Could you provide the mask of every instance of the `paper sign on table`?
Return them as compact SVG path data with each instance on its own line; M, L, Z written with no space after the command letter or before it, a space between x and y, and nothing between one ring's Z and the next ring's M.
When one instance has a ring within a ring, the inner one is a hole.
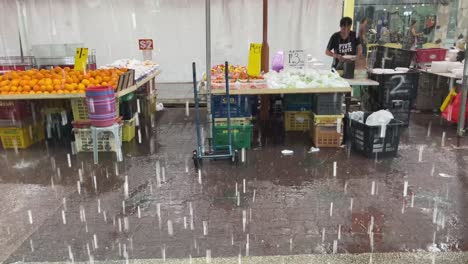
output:
M305 51L303 50L291 50L287 52L285 58L284 56L285 62L285 68L292 68L303 69L305 65Z
M76 49L75 62L74 69L77 71L84 71L86 68L88 61L88 48L78 48Z
M261 56L262 44L256 43L250 43L250 48L248 60L247 72L249 76L259 76L261 72Z

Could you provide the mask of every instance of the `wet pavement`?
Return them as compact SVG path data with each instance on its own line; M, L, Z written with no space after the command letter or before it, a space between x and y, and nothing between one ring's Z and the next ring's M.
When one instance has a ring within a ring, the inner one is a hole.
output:
M67 159L71 146L64 141L38 145L26 151L0 151L0 260L7 263L20 261L31 262L154 259L227 258L237 263L237 256L315 255L319 264L321 254L337 254L334 263L369 263L369 258L382 256L368 253L406 252L419 254L468 251L468 180L467 176L468 148L454 148L456 129L433 114L415 114L408 129L403 133L398 157L388 159L369 159L344 149L322 149L317 153L307 153L311 145L308 133L288 133L282 136L280 123L254 129L253 149L246 151L246 162L237 165L225 160L205 161L199 175L194 168L191 156L196 144L194 116L185 117L185 109L167 109L157 115L155 126L142 126L142 143L137 139L124 145L124 161L116 164L114 154L102 153L98 167L93 165L91 153L71 155L71 168ZM338 262L342 256L357 256L355 261ZM295 150L291 157L280 154L283 149ZM286 257L280 263L303 263ZM245 263L261 263L246 257ZM468 146L467 140L463 138L461 146ZM440 260L435 263L450 263Z

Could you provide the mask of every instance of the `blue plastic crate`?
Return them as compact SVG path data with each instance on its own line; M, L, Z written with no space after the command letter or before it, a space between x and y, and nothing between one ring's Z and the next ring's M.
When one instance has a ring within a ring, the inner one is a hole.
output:
M252 116L252 107L251 103L250 96L240 95L231 95L229 100L230 106L231 117L248 117ZM226 118L228 113L227 108L228 102L228 98L224 94L219 96L212 96L211 99L212 114L214 118Z

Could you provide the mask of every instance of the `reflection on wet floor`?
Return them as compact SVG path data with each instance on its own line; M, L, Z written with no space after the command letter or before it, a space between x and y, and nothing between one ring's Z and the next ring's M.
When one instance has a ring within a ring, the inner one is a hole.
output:
M430 114L416 114L410 127L404 132L398 157L391 159L368 159L345 149L322 149L317 153L308 153L311 144L307 133L283 133L280 123L257 127L254 132L254 148L246 152L246 162L236 166L226 161L205 161L199 175L195 170L191 158L196 142L193 114L186 118L184 109L168 109L159 113L154 128L149 123L141 128L142 144L136 140L124 146L124 161L117 164L113 153L101 153L99 166L93 165L91 153L70 155L70 168L67 154L71 153L67 143L50 142L16 154L10 151L0 151L0 201L0 247L7 249L0 253L0 261L76 261L153 258L214 258L223 257L380 252L439 252L468 250L468 221L468 184L465 172L468 150L451 147L456 141L454 127L439 122L440 117ZM280 155L283 149L294 150L291 156Z

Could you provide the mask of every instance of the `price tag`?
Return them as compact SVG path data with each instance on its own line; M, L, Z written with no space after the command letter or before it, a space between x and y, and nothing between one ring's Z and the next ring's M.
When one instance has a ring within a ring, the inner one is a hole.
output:
M153 50L154 48L154 44L152 39L140 39L138 40L139 44L139 49L142 50Z
M77 48L76 50L75 61L74 70L79 71L85 71L88 61L88 48Z
M284 58L286 67L296 68L299 69L303 69L305 65L305 51L303 50L289 50Z
M249 53L247 71L248 75L253 76L259 76L261 71L261 56L262 44L256 43L251 43L250 45L250 49Z

